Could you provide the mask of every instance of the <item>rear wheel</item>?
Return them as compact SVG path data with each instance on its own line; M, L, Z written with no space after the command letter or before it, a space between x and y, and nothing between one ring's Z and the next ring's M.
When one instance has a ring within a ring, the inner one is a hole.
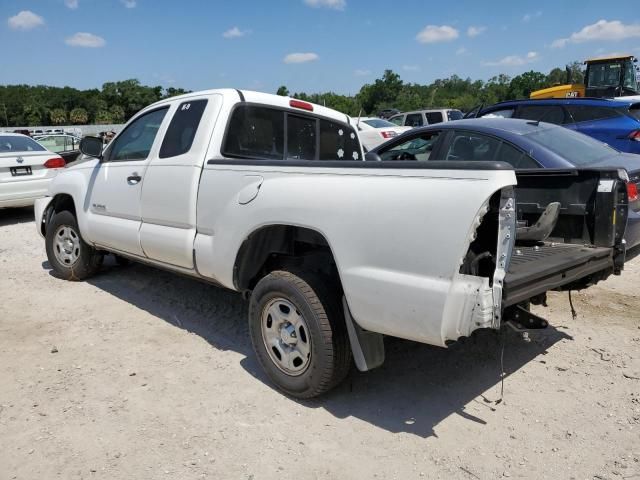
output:
M308 398L320 395L337 385L347 375L351 361L351 352L337 289L329 288L327 279L307 272L274 271L259 281L251 296L249 312L249 325L253 347L261 365L269 377L282 390L293 397Z
M45 243L48 260L56 274L66 280L78 281L88 278L97 272L102 263L103 255L85 242L80 235L79 230L75 216L70 211L63 211L54 215L47 227Z

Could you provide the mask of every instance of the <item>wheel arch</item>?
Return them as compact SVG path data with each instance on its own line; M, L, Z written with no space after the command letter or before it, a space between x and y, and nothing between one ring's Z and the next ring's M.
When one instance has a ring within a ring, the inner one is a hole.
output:
M76 206L72 195L65 193L59 193L54 195L51 201L47 206L43 214L43 220L40 226L41 232L43 236L46 236L47 227L54 214L67 210L71 212L77 219Z

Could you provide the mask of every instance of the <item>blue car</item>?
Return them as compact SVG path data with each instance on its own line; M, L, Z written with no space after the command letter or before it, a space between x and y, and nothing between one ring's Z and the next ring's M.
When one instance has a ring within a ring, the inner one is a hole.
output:
M623 152L640 154L640 103L635 103L619 100L583 98L571 99L530 99L509 101L500 103L471 112L466 118L475 117L488 117L499 116L505 118L515 118L553 123L583 133L609 145Z
M428 161L437 160L500 161L509 163L517 170L528 170L540 168L564 169L613 167L625 169L629 176L627 190L630 208L625 238L627 245L627 259L640 253L640 197L637 192L640 187L640 156L620 152L613 148L590 137L550 123L504 118L479 118L442 123L425 127L415 128L373 149L367 155L367 160L393 161L402 160Z

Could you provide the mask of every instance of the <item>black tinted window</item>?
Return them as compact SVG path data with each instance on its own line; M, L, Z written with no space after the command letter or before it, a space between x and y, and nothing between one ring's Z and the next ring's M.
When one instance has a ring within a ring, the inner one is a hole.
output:
M417 127L423 125L423 121L422 114L418 113L419 114L407 114L405 122L405 126Z
M581 105L571 105L566 107L576 123L601 119L611 118L619 115L614 108L596 107Z
M180 104L174 115L168 128L162 143L159 155L160 158L167 158L183 154L189 151L191 147L199 124L205 108L207 104L207 100L195 100Z
M441 112L428 112L425 114L427 119L428 124L432 124L439 123L443 121L443 116Z
M259 106L241 105L235 109L230 120L223 148L223 155L263 159L275 159L282 160L284 156L284 112L282 111Z
M517 169L524 169L539 168L539 164L536 162L524 152L506 143L502 143L495 159L497 161L505 162L510 164Z
M518 110L516 114L516 118L559 124L567 123L565 117L565 113L562 107L553 105L523 105Z
M312 118L300 117L292 115L287 115L287 158L291 159L312 160L316 159L316 128L317 120Z
M480 134L469 132L460 131L455 133L449 145L449 147L445 155L445 160L476 161L490 161L494 160L501 143L498 139Z
M319 160L362 160L359 141L355 131L350 127L337 123L320 119L320 147Z
M169 107L167 107L144 114L139 117L126 127L124 131L112 143L107 158L111 161L143 160L147 158L152 147L158 130Z
M448 120L451 121L462 119L464 116L462 112L458 110L449 110L447 114L448 116Z

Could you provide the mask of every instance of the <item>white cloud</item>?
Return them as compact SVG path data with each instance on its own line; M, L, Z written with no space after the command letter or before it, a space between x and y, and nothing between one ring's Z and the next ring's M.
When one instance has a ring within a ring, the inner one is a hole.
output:
M362 69L357 69L354 71L354 75L359 76L367 76L371 74L371 72L370 70Z
M45 24L43 17L40 16L28 10L23 10L25 11L20 11L17 15L13 16L8 19L8 25L11 29L18 30L30 30Z
M79 5L79 0L65 0L64 2L66 7L67 7L70 9L77 9Z
M465 47L461 47L457 49L455 53L457 55L462 55L466 53L467 53L467 49Z
M293 53L289 54L284 57L283 62L289 64L304 63L314 61L320 57L315 53L310 52L308 53Z
M485 66L500 66L507 67L520 66L532 63L536 61L540 58L538 52L531 51L526 54L526 56L510 55L496 61L485 62L481 63Z
M542 16L542 12L541 11L537 11L533 13L528 13L523 16L522 21L526 23L530 22L532 20L540 18Z
M417 65L403 65L402 68L403 70L408 71L419 71L420 69L421 68Z
M229 39L239 38L244 36L250 32L249 30L243 30L239 29L236 25L234 27L226 31L222 34L223 37Z
M439 26L435 25L428 25L416 35L416 40L421 43L432 43L452 41L459 37L459 33L457 29L447 25L443 25Z
M583 27L580 31L572 33L569 37L557 39L550 45L554 48L561 48L570 43L582 43L590 41L616 41L629 38L640 37L640 24L624 24L618 20L610 21L604 20L600 20L593 24Z
M84 32L78 32L65 40L65 43L70 46L74 47L97 48L106 46L106 41L101 37L90 33Z
M304 0L304 3L309 6L315 8L328 8L336 10L343 10L346 6L346 0Z
M122 4L127 8L129 9L134 8L137 6L137 1L135 0L121 0Z
M475 37L482 34L483 33L487 30L487 26L470 26L467 30L467 35L470 37Z

